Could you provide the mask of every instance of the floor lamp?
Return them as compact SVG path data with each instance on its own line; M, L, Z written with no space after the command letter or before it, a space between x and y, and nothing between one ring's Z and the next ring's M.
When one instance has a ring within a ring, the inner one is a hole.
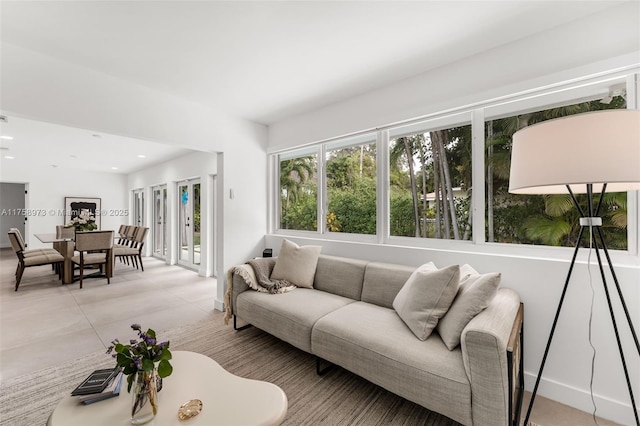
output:
M517 194L552 194L569 193L580 214L580 231L538 374L524 422L527 425L573 269L580 244L586 230L592 238L610 314L635 418L636 425L640 425L637 409L612 303L612 294L609 290L600 250L604 253L608 265L639 356L640 346L603 237L599 214L604 193L640 190L640 110L606 110L575 115L547 121L519 130L513 137L509 192ZM574 194L587 194L588 204L586 211L579 205ZM593 196L600 192L600 200L595 207Z

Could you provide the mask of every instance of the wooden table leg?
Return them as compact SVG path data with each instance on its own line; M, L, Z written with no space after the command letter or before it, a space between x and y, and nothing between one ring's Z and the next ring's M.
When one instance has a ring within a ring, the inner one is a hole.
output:
M73 241L61 241L60 244L60 251L64 258L63 267L63 275L62 280L63 284L69 284L73 283L73 274L74 270L73 263L70 261L74 254L74 249L75 245Z
M113 271L115 258L114 255L114 251L112 248L109 252L109 258L106 264L105 271L105 275L109 278L113 277Z

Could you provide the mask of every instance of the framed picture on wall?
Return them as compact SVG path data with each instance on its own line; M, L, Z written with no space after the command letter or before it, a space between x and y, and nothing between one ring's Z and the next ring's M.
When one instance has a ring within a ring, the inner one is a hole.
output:
M65 197L65 226L75 220L86 219L93 220L98 230L101 229L101 198L79 197Z

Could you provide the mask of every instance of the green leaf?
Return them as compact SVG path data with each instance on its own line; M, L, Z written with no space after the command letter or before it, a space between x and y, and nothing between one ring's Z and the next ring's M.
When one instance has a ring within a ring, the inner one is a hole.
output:
M172 359L172 355L170 351L167 346L167 348L163 349L162 353L160 357L160 360L168 360Z
M563 237L567 236L571 231L572 225L562 220L556 220L541 216L535 216L527 219L524 224L526 235L530 238L541 242L547 245L558 246Z
M553 217L559 217L570 211L572 211L574 208L573 202L570 195L550 195L544 196L545 204L545 213Z
M161 360L158 366L158 375L162 378L164 378L168 376L172 373L173 369L171 365L168 361L163 359L164 360Z
M130 392L130 390L132 386L135 376L135 374L129 374L127 377L127 381L128 385L127 388L127 392Z
M154 362L151 360L147 358L143 358L142 361L142 369L145 371L152 371L154 367Z
M127 365L132 361L131 358L124 353L121 352L117 354L116 359L118 365L122 367L126 366Z

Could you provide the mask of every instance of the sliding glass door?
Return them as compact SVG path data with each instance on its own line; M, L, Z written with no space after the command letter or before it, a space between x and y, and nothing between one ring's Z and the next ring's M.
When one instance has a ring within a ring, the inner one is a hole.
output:
M153 229L152 233L153 243L153 255L162 258L166 258L167 254L167 224L166 220L167 216L167 186L165 185L153 187Z
M138 189L133 191L133 224L137 226L144 226L145 222L144 197L144 189Z
M197 268L200 264L200 232L201 228L200 224L201 202L201 185L199 179L183 181L178 183L178 236L179 250L178 263L186 267Z

